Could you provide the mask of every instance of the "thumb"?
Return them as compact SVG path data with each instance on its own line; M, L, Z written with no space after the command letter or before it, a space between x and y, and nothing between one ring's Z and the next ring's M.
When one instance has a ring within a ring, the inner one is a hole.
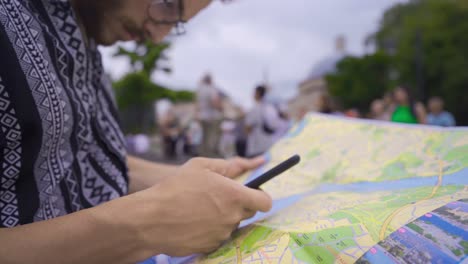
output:
M250 210L256 212L256 211L267 212L271 210L273 201L269 194L265 192L260 190L255 190L241 185L238 187L242 188L243 195L244 199L243 201L245 209Z

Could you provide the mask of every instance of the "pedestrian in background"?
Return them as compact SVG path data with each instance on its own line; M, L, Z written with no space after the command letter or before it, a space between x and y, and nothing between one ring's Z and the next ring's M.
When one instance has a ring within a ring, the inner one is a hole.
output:
M172 159L176 158L177 152L177 144L182 132L179 119L175 113L173 109L168 109L166 113L162 119L160 125L161 134L162 136L164 153L166 158Z
M369 117L372 119L382 121L390 121L390 113L386 111L385 107L385 103L384 100L380 99L375 99L371 104L371 112Z
M203 137L200 152L201 156L208 157L218 157L218 145L221 132L220 125L222 121L223 113L223 107L221 94L219 89L214 85L211 74L206 74L201 81L197 91L197 109L198 117L201 123L203 133Z
M394 91L394 98L395 108L393 112L391 117L391 121L400 123L417 124L426 124L426 112L425 108L423 104L419 102L415 103L410 95L409 91L403 87L397 87Z
M444 110L444 102L442 98L438 97L433 97L428 101L428 105L429 113L427 117L427 123L430 125L448 127L455 126L456 124L455 120L452 114Z
M261 85L256 88L254 94L255 105L250 112L248 112L245 123L247 136L247 157L254 157L265 153L272 145L274 141L274 135L277 129L278 113L274 106L264 100L267 92L267 86Z

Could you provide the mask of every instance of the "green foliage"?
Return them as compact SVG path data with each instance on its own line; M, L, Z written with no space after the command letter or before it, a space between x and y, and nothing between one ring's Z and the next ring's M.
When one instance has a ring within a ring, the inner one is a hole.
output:
M468 86L468 15L468 1L462 0L410 0L409 2L396 5L385 12L379 29L372 37L378 50L376 54L366 56L362 58L346 58L338 67L338 71L327 78L332 94L343 100L345 106L363 108L370 102L371 98L377 97L397 84L406 84L417 96L417 100L425 101L431 96L440 96L445 99L448 110L454 113L459 124L468 124L468 94L466 90Z
M138 44L134 49L130 50L120 47L114 56L124 56L128 58L132 67L132 71L113 84L116 94L117 103L121 113L124 130L135 133L146 132L151 132L156 123L155 121L153 103L161 99L168 99L174 102L183 101L194 101L194 96L193 92L187 91L174 91L155 83L151 80L151 76L155 73L159 71L170 74L171 70L167 65L168 59L164 52L171 46L167 43L156 45L146 41L146 43Z
M455 113L459 121L468 125L468 94L466 90L468 86L468 27L468 6L466 1L458 0L413 0L406 4L399 4L386 12L382 21L380 29L375 36L377 46L382 50L390 51L394 56L395 68L399 73L399 81L410 85L415 93L420 95L420 100L424 100L431 96L437 95L443 97L449 110ZM420 68L416 67L419 62Z
M193 92L185 90L179 91L174 91L153 82L150 77L159 70L165 73L171 73L171 68L167 66L168 58L164 53L170 46L169 42L155 45L150 42L137 45L134 50L130 50L120 47L114 56L124 56L129 58L133 70L121 79L115 82L114 85L116 92L119 108L124 109L132 106L141 105L146 105L151 104L160 99L168 99L174 102L185 101L193 101L195 96Z
M124 56L129 58L134 71L141 71L149 76L156 71L160 70L170 74L171 70L168 66L165 66L169 60L167 56L165 55L165 51L170 47L170 43L163 43L156 45L148 41L147 42L139 44L132 50L128 50L120 46L114 57Z
M355 107L361 110L366 110L374 99L380 97L388 90L392 87L393 83L391 79L391 58L383 52L380 52L375 54L367 55L361 58L355 57L347 57L338 63L336 72L326 77L330 93L334 96L341 99L344 107L348 108Z

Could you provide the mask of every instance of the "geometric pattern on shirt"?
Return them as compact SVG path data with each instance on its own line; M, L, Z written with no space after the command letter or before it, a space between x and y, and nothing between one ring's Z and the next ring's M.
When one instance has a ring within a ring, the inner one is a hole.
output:
M39 112L44 130L40 152L33 174L39 190L39 207L33 221L43 220L66 214L63 196L67 194L69 205L72 211L81 210L83 202L79 198L83 198L93 206L128 193L127 171L120 169L125 166L126 153L123 136L116 119L109 109L116 105L108 105L107 98L111 98L110 82L103 73L101 57L96 47L85 47L83 40L68 0L39 0L47 11L47 15L53 23L43 23L39 14L30 12L24 5L31 5L29 1L21 2L17 0L1 0L0 11L0 19L14 48ZM49 39L54 44L54 52L50 55L43 39L44 32L58 37ZM73 128L76 135L76 152L72 153L69 139ZM109 157L111 151L121 166L117 167ZM103 179L104 175L116 184L117 189ZM107 146L107 151L97 146L97 140ZM59 186L62 181L68 190L64 194ZM79 171L71 169L72 164L78 164ZM52 55L56 66L50 64Z
M17 225L19 216L18 207L18 203L16 195L16 182L18 179L21 168L21 154L22 150L21 143L21 128L16 117L16 113L11 104L9 95L4 86L0 76L0 132L2 140L3 150L3 156L1 163L3 174L1 178L0 201L0 220L3 226L8 227L13 227Z
M43 124L43 133L41 150L35 165L35 176L39 192L40 206L38 210L36 221L53 218L65 214L65 210L59 184L66 174L63 161L61 163L61 158L71 152L69 148L64 147L71 131L71 116L66 113L65 107L69 107L59 83L53 69L43 36L41 27L36 19L25 8L20 2L11 0L2 1L8 20L6 26L12 30L7 30L10 40L14 45L17 56L24 71Z

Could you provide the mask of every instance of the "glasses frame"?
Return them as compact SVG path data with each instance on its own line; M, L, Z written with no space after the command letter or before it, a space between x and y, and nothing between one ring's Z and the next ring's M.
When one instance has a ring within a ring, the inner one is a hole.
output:
M152 0L147 10L148 19L157 25L169 25L173 26L172 36L173 35L183 35L186 33L185 24L187 22L184 18L185 7L184 4L184 0ZM156 5L169 5L174 3L176 1L179 3L178 8L177 13L178 11L177 18L172 21L168 20L163 20L155 19L155 18L151 16L151 8Z

